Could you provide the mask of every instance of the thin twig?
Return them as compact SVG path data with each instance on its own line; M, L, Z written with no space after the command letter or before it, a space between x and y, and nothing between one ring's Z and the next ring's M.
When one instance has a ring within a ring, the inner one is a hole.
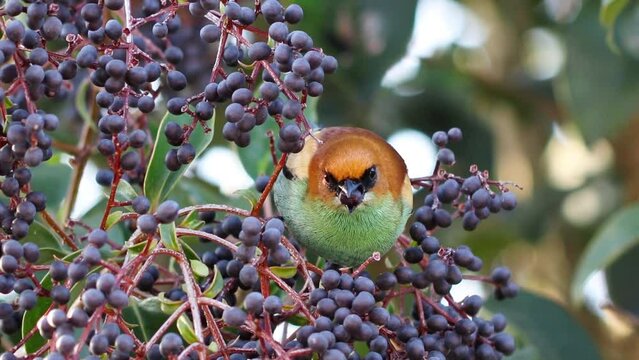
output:
M280 158L267 184L258 201L251 211L251 216L257 216L263 205L275 182L278 176L284 167L289 154L284 153Z
M225 247L230 250L234 253L237 252L237 246L234 244L216 235L208 233L203 231L195 230L184 228L176 228L176 232L177 236L194 236L206 239L212 242Z
M211 204L203 204L201 205L197 205L185 207L179 210L178 216L183 216L187 215L193 211L202 212L207 212L212 211L229 213L234 214L241 216L250 216L250 212L246 210L225 205Z
M146 343L145 349L145 353L148 354L154 344L158 342L161 337L169 328L172 324L176 322L179 317L188 309L190 305L188 302L184 302L176 309L174 311L164 323L160 327L156 332Z
M48 212L47 210L42 210L44 211L40 212L41 216L47 223L62 239L65 244L66 244L74 251L78 250L78 247L73 241L56 222L53 218Z

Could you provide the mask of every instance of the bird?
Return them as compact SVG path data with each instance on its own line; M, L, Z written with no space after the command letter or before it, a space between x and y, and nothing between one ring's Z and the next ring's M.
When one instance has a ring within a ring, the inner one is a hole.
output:
M412 210L413 197L411 184L404 161L397 151L380 136L369 130L352 127L329 127L311 132L306 138L301 152L289 155L275 183L273 191L274 203L293 237L307 249L331 262L353 268L363 263L376 252L383 254L389 251L403 230Z

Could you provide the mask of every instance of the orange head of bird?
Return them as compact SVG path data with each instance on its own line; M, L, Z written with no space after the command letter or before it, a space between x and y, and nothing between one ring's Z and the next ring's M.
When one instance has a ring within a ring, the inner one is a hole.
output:
M390 193L396 198L400 196L406 175L406 168L401 156L382 138L368 130L353 128L327 128L320 133L321 144L318 144L309 166L309 191L311 196L316 196L330 202L344 206L352 213L355 209L368 199L374 197L368 194L381 194Z

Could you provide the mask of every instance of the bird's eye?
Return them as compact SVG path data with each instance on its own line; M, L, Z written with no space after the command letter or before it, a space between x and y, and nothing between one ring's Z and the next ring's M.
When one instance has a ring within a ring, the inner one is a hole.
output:
M338 187L337 180L329 173L325 173L324 180L326 184L327 187L332 191L337 191Z
M377 176L377 171L375 166L373 166L367 170L367 177L371 180L375 180Z
M362 184L364 185L365 189L369 189L373 187L375 185L377 178L377 173L376 166L371 166L373 167L368 168L365 172L361 179Z

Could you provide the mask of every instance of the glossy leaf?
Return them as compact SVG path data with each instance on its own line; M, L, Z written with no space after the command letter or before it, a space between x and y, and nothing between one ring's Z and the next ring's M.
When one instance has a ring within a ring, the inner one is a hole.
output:
M198 212L199 211L193 210L183 219L179 226L191 229L196 229L204 225L204 222L200 220L199 221Z
M171 314L176 311L183 302L184 301L175 300L171 300L167 298L166 298L164 293L160 293L157 298L160 304L160 308L163 313L167 314Z
M157 297L153 297L145 299L141 301L130 296L130 304L122 312L124 320L128 323L134 325L133 329L132 329L136 336L143 341L148 341L153 335L169 317L169 315L161 310L161 300Z
M318 107L319 99L316 97L308 97L306 107L304 110L304 114L307 120L313 127L317 127L320 123L318 112Z
M146 247L147 243L146 241L143 241L131 246L127 246L126 250L128 255L129 254L135 256L140 254L145 247ZM153 250L157 244L157 242L154 238L149 248L151 250Z
M530 345L536 348L539 354L543 354L543 359L550 360L578 359L583 360L601 360L598 350L594 345L594 341L579 322L574 318L561 306L553 301L535 294L522 290L516 298L502 301L498 301L493 298L486 303L486 308L492 312L499 312L504 314L508 320L510 325L521 331ZM507 328L508 332L513 328Z
M606 27L609 28L613 27L617 19L620 14L629 3L629 0L608 0L602 2L599 17L600 22Z
M589 275L595 271L603 269L626 252L632 247L639 244L639 204L635 206L623 209L612 215L609 220L602 225L597 233L589 243L580 260L575 272L575 276L572 285L572 299L579 302L583 299L583 286Z
M215 298L223 289L224 285L224 281L222 276L219 271L218 267L215 267L215 273L210 285L203 291L203 296L210 298Z
M122 217L123 213L122 211L115 211L108 215L106 223L106 229L109 229Z
M165 247L172 250L178 251L180 250L175 230L175 223L171 222L173 223L163 224L159 225L160 232L160 236L161 240Z
M190 263L193 273L201 278L207 277L209 274L209 270L207 266L203 263L201 261L195 260L190 260Z
M46 312L52 303L52 299L50 297L40 296L37 300L35 307L25 313L23 318L22 327L22 335L24 336L32 329L37 326L39 320ZM39 332L36 332L25 344L25 349L27 353L32 353L36 351L46 343L46 340L41 336Z
M76 93L75 100L75 107L78 113L86 125L91 126L93 130L97 132L97 127L93 118L91 114L91 110L89 107L88 95L91 88L91 84L89 79L85 77L85 80L81 82Z
M94 226L98 226L101 222L107 202L107 198L101 198L95 205L95 206L88 211L82 216L82 220L86 223ZM130 236L130 231L125 228L124 221L117 224L119 225L112 226L108 231L110 239L119 244L123 244Z
M292 316L288 318L287 317L287 322L296 326L303 326L309 324L309 320L304 316L299 314L296 314Z
M257 203L260 197L260 194L254 189L256 188L251 187L251 188L239 190L235 192L234 193L233 195L239 198L245 199L247 203L248 201L249 206L252 207Z
M167 123L174 121L181 125L191 124L192 119L189 115L185 114L177 116L167 113L162 120L155 139L155 144L147 170L144 185L144 192L146 196L151 202L152 210L163 200L166 199L167 196L187 169L189 166L183 166L176 171L172 172L167 169L164 160L166 155L172 147L166 140L164 133ZM211 129L206 133L200 124L197 124L188 141L194 146L196 152L196 158L206 149L213 139L213 120L209 120L206 125Z
M179 333L182 337L187 343L187 344L191 344L197 342L198 340L193 327L193 323L191 321L186 315L187 314L182 314L177 321L177 326Z
M297 273L297 267L295 266L272 266L268 268L274 273L274 274L283 279L288 279L294 277Z
M128 201L132 200L138 196L137 192L130 183L123 179L121 179L118 185L116 192L115 200L119 202ZM103 190L106 197L109 198L110 194L110 187L104 187Z
M44 247L40 247L40 255L35 265L47 265L51 263L55 258L60 259L67 255L67 252L56 248Z
M11 108L13 105L13 103L9 96L4 97L4 98L3 102L6 108ZM10 121L10 119L11 115L7 115L7 117L10 118L6 120ZM3 121L5 120L4 118Z
M198 177L186 178L188 177L182 177L178 183L167 197L176 201L180 204L202 204L211 203L226 204L230 206L241 207L246 207L246 203L242 198L228 197L220 193L220 189L216 186L206 182Z
M246 171L253 179L260 175L270 174L274 169L272 158L270 151L269 139L267 135L268 130L272 132L274 136L276 147L277 145L279 128L273 118L269 117L265 124L251 132L251 142L246 148L233 147L235 148Z
M182 251L187 259L191 261L200 261L200 257L184 239L179 239L179 242L182 248Z
M65 197L70 182L72 169L67 164L59 163L55 163L55 159L51 159L50 161L35 168L31 169L32 175L32 189L35 191L39 191L45 194L47 199L47 210L51 213L55 213Z
M27 236L28 241L36 244L41 248L48 248L55 249L61 252L65 252L69 250L63 244L62 239L47 226L38 220L36 220L31 224L29 228L29 232Z

